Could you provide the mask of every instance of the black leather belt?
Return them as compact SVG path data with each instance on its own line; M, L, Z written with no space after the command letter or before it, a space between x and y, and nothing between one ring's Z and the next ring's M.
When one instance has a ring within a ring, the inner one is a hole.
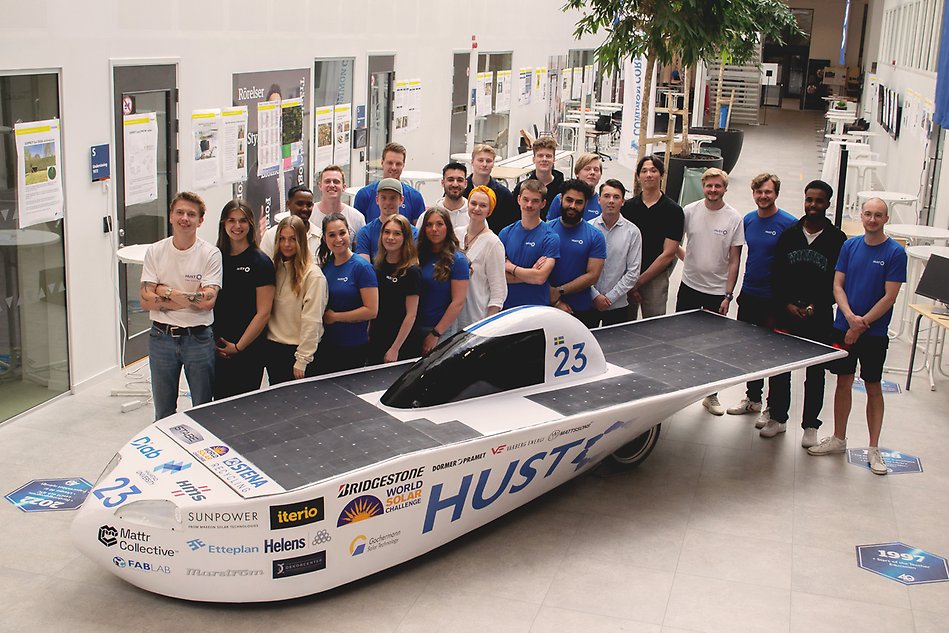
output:
M180 327L158 322L152 322L153 327L164 333L173 337L190 336L204 332L209 326L205 325L186 327Z

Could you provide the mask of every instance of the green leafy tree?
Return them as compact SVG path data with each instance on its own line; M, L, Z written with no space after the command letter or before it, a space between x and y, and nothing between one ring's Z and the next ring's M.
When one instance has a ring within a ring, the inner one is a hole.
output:
M753 58L760 33L778 41L788 34L802 34L787 4L779 0L567 0L562 10L579 10L582 14L574 33L576 39L604 31L607 37L596 51L596 58L602 70L609 72L618 70L625 59L638 56L646 56L644 95L650 96L654 63L672 64L677 61L686 69L703 60L720 59L722 63L744 64ZM688 94L684 105L682 154L688 156ZM647 125L642 124L640 130L638 159L644 155ZM643 116L649 116L650 108L642 108Z

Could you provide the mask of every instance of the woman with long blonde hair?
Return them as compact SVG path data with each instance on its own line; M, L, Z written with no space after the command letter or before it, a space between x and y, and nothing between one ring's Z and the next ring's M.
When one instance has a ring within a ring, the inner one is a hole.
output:
M288 216L278 224L273 258L276 271L276 289L269 327L268 338L270 342L267 366L270 385L315 375L314 356L323 335L323 318L328 298L326 280L321 270L313 262L307 247L307 226L298 216Z
M376 364L408 358L403 352L404 345L411 332L416 319L419 297L420 276L416 246L412 236L412 227L406 217L396 214L383 219L377 254L374 263L379 289L379 309L377 317L371 322L369 331L370 347L369 364Z

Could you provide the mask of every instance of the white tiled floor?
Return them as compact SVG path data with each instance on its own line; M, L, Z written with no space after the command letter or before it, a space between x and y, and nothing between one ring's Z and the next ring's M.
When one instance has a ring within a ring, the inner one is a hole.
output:
M759 439L750 416L713 418L695 404L664 423L658 448L639 469L607 478L586 476L423 558L323 595L272 605L216 605L185 603L142 592L78 555L68 538L69 513L23 514L5 501L0 503L3 537L0 541L0 631L121 631L338 632L438 631L553 632L570 631L670 633L870 631L931 633L949 630L949 583L908 588L856 567L855 545L899 540L938 554L949 555L949 465L944 458L949 441L949 380L942 379L934 393L921 378L910 393L887 395L883 445L921 456L925 473L882 477L849 465L841 456L812 458L801 449L797 416L786 434L770 440ZM118 447L151 420L150 408L124 414L107 392L125 381L116 371L114 377L0 427L0 488L5 494L34 477L82 476L93 481ZM733 174L728 200L742 211L753 207L748 182L759 169L776 172L785 179L779 203L799 216L803 185L817 174L816 127L822 124L818 114L769 111L768 126L747 129L744 154ZM851 447L867 444L862 395L857 394L850 432ZM909 346L900 340L891 346L890 364L905 364ZM628 171L609 163L606 174L631 182ZM720 394L726 406L742 398L741 387ZM801 408L800 376L795 376L793 414ZM829 423L833 378L829 378L824 420Z

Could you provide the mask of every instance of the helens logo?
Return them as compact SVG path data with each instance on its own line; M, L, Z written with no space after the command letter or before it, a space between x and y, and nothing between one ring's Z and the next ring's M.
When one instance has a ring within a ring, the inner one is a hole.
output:
M343 509L338 518L337 527L341 527L350 524L369 519L383 514L385 510L382 502L376 497L372 495L362 495L350 501Z

